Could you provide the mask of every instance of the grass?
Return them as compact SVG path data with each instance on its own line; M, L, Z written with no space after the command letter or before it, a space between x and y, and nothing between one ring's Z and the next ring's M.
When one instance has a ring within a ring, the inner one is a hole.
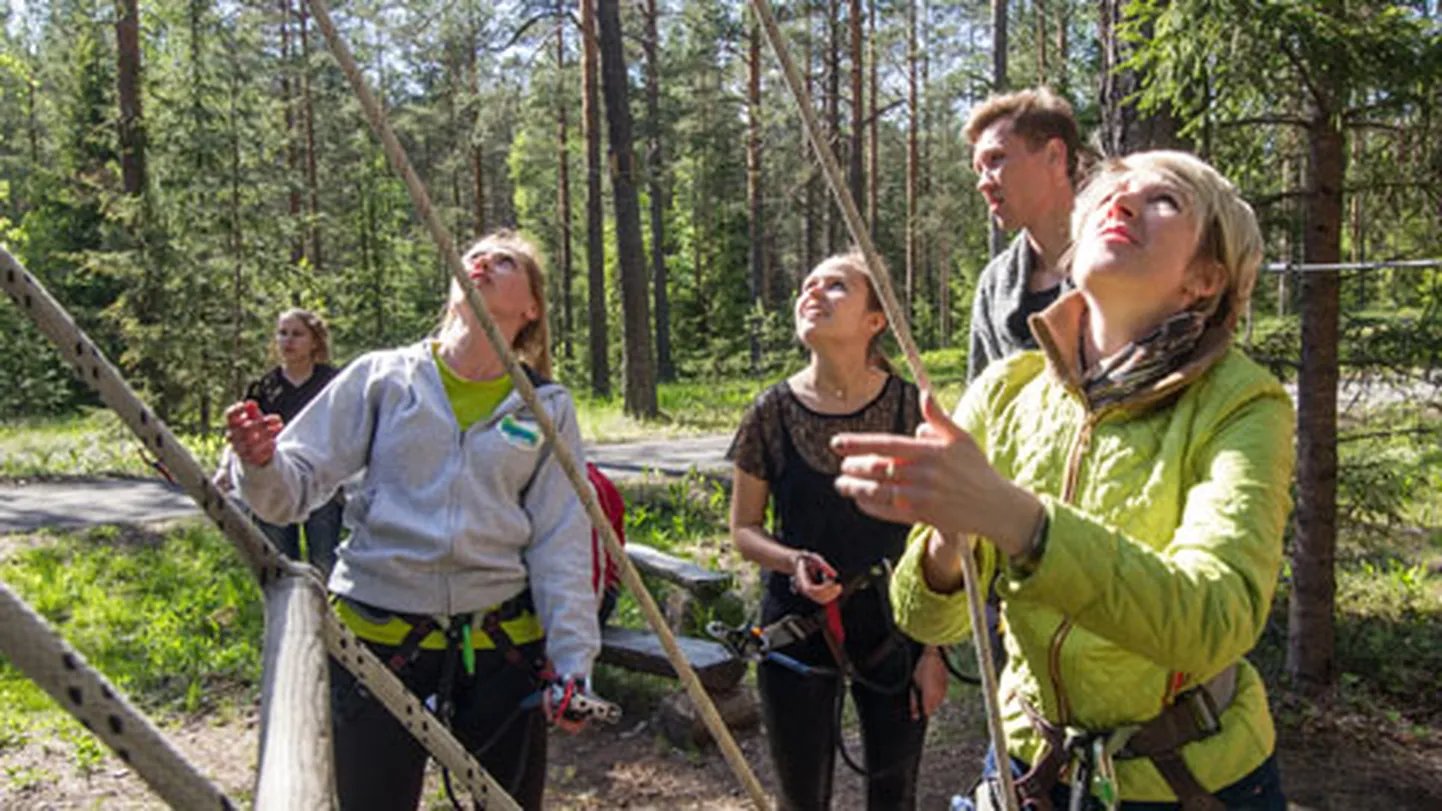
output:
M129 700L161 724L198 714L229 713L258 700L264 607L257 587L229 544L214 528L195 520L158 533L105 526L84 531L46 534L13 551L0 564L0 579L39 613ZM76 773L86 777L104 764L104 746L11 664L0 658L0 755L34 740L62 753ZM42 777L29 768L7 770L3 782L17 792Z
M91 409L68 417L0 422L0 479L123 476L150 477L156 475L139 442L115 414L106 409ZM205 468L213 468L219 459L222 438L217 432L205 437L195 434L178 436L182 442Z
M104 526L75 533L54 533L39 539L43 542L15 552L0 563L0 579L56 628L100 671L145 709L190 714L212 710L229 698L247 695L258 683L263 611L259 590L227 541L214 528L198 522L188 522L162 534ZM48 707L51 700L8 663L0 664L0 728L11 728L17 714Z

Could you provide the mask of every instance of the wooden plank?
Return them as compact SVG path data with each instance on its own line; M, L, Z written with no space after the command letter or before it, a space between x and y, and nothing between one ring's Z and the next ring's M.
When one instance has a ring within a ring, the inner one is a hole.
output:
M329 609L320 583L302 575L287 575L271 581L265 590L265 640L263 656L260 752L253 809L330 809L337 806L332 753L328 660L322 634L322 618Z
M602 649L599 662L640 672L673 678L677 676L656 636L649 632L607 625L602 632ZM717 642L692 637L676 636L679 646L704 686L711 691L728 689L739 683L746 670L746 662L736 657L726 648Z
M730 574L712 571L644 544L627 543L626 551L633 564L640 570L681 586L703 600L715 599L727 591L733 582Z

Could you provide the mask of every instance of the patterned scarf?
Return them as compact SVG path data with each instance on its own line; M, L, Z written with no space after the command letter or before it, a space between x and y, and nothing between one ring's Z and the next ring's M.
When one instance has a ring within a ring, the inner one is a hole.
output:
M1182 366L1190 359L1206 326L1206 313L1188 310L1172 316L1147 335L1129 344L1083 374L1082 387L1091 409L1095 411L1114 403L1122 401L1151 386Z

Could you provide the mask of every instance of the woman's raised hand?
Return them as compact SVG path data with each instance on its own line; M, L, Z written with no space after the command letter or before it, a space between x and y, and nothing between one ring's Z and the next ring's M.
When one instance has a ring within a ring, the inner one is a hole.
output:
M924 420L913 437L885 434L840 434L832 440L833 450L844 457L835 486L842 495L853 498L862 510L884 521L931 525L949 539L965 534L983 535L1012 555L1027 545L1041 509L1034 496L1011 483L996 472L970 434L955 425L928 392L923 398L922 413Z
M255 466L265 466L273 456L276 446L276 437L283 428L282 419L277 415L266 415L261 413L256 402L248 400L231 405L225 412L228 440L234 452L243 462Z

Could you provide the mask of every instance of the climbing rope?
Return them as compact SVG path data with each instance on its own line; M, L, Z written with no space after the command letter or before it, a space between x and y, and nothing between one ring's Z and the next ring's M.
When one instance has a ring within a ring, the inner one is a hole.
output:
M58 302L6 249L0 246L0 285L74 368L78 378L88 384L171 473L175 480L237 548L264 590L281 577L300 578L322 594L325 587L315 569L284 557L229 498L220 493L194 458L134 392L120 374ZM461 779L476 801L486 808L491 800L501 809L519 809L513 800L385 665L340 622L333 612L324 612L321 629L327 652L361 682L397 719L401 720L437 761ZM61 705L74 714L74 708L63 701ZM179 807L206 807L194 803Z
M824 136L810 99L787 49L768 0L749 0L780 66L804 124L805 131L821 164L824 175L842 212L853 239L862 252L888 321L918 387L929 392L929 379L911 334L906 316L896 297L888 270L877 252L855 202L846 187L840 167ZM993 751L1001 758L1007 751L998 700L994 661L986 628L982 596L973 555L964 553L961 557L972 629ZM998 769L1006 811L1016 811L1016 798L1010 768Z
M487 311L482 294L473 285L451 237L434 213L427 190L415 172L347 46L333 24L325 0L307 0L333 54L360 101L366 119L383 146L392 168L402 177L416 209L498 357L502 359L514 387L534 415L561 468L570 481L613 560L618 562L621 576L662 645L672 665L727 762L759 811L769 808L767 796L676 640L661 612L623 548L613 528L601 508L574 450L560 441L555 425L505 338Z

